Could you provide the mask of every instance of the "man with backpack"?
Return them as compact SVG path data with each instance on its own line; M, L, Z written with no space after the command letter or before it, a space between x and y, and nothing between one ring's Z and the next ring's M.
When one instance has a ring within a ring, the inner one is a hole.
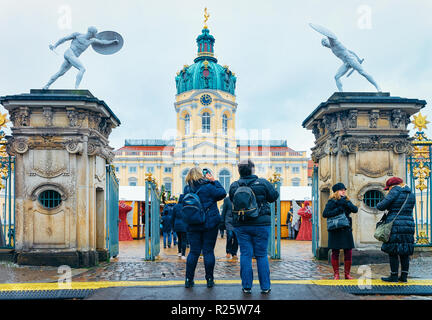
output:
M252 257L256 257L258 271L258 275L262 294L267 294L271 291L269 262L267 254L268 242L270 234L271 218L271 213L269 203L275 202L278 198L279 194L271 183L265 179L259 178L254 174L255 170L255 164L250 160L244 160L239 163L238 167L240 179L231 184L229 193L229 197L233 205L233 223L240 248L240 274L242 281L242 291L250 295L253 281Z

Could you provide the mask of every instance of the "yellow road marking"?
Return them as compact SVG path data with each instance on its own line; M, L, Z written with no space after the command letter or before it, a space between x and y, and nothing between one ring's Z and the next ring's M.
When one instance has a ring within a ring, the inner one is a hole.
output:
M49 290L78 289L98 289L112 287L148 287L175 286L184 285L184 280L168 280L166 281L110 281L86 282L56 283L20 283L0 284L0 292L15 291L45 291ZM408 280L408 283L390 283L375 279L370 280L370 283L360 279L354 279L352 280L272 280L271 284L299 284L308 285L331 286L357 286L361 285L384 286L405 286L409 285L428 286L432 286L432 280ZM241 280L219 280L215 279L215 284L230 284L241 285ZM206 284L206 280L196 280L195 284ZM260 283L255 279L254 284L258 285Z

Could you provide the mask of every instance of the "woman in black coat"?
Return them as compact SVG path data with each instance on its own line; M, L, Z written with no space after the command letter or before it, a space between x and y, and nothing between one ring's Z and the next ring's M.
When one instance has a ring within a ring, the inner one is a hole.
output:
M340 278L339 273L339 251L344 248L344 269L345 279L354 279L350 276L350 272L352 261L352 250L354 247L354 242L352 232L352 220L349 213L357 213L358 209L348 198L346 195L346 187L341 183L337 183L332 188L333 194L327 203L323 213L323 218L328 218L336 216L343 213L346 215L350 223L350 226L345 228L328 231L328 248L333 250L332 251L331 261L334 273L334 279L336 280Z
M391 274L389 277L382 278L383 281L392 282L407 282L409 267L409 256L413 254L414 250L414 241L415 225L413 217L413 209L416 201L415 196L411 191L409 187L404 184L402 179L397 177L393 177L387 180L385 190L389 190L388 194L382 201L377 204L377 209L381 211L388 210L388 214L384 217L386 224L394 220L389 241L382 244L381 250L389 254ZM401 275L398 280L399 258L401 265Z

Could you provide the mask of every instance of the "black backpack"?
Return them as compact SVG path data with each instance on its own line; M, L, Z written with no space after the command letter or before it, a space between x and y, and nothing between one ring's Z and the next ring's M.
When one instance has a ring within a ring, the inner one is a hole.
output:
M255 180L248 184L243 182L238 182L239 186L234 194L232 203L233 207L233 215L237 221L243 221L250 220L256 218L259 214L259 210L255 194L250 186L252 184L257 180Z
M202 205L200 199L198 195L200 188L196 192L192 192L192 191L184 196L183 201L182 213L183 219L186 223L192 225L197 225L205 223L206 211Z

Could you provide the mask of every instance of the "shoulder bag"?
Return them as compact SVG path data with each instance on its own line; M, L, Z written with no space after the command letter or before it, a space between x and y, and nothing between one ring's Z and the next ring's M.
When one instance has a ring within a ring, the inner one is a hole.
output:
M378 240L382 242L386 243L389 241L393 224L395 220L400 213L404 207L410 195L411 194L408 194L404 202L396 216L391 222L387 223L386 224L385 220L379 221L376 225L376 230L374 234L374 237Z
M332 231L348 227L350 226L350 223L344 211L344 212L335 216L327 218L327 229L328 231Z

